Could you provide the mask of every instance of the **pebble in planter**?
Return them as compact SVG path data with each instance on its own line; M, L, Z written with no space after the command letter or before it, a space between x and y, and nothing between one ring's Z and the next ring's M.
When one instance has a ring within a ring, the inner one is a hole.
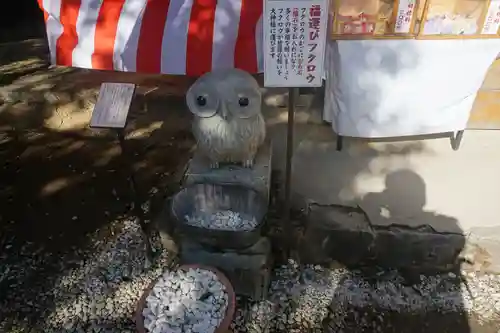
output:
M230 300L225 286L213 271L194 267L190 267L164 273L153 287L146 299L142 313L145 331L152 333L212 333L217 332L226 316Z
M196 215L190 216L186 215L185 219L188 224L193 226L216 230L243 231L248 231L252 230L256 228L258 224L257 218L250 219L246 219L240 215L240 213L229 210L219 211L209 215Z

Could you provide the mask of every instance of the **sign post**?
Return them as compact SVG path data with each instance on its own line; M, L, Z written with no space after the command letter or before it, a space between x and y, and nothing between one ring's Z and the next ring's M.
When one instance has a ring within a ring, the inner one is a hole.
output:
M328 6L328 0L264 0L263 26L264 36L263 40L264 62L264 87L287 87L289 95L288 112L285 188L284 223L285 239L290 239L291 233L290 213L291 207L291 183L294 131L295 96L298 87L321 87L323 79L325 46L327 34Z

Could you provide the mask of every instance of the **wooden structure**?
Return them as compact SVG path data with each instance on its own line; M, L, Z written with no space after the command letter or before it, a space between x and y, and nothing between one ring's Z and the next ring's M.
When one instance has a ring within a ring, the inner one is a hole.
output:
M457 38L500 38L500 0L489 0L485 1L477 0L333 0L331 7L331 35L333 39L391 39L398 38L437 39L446 38L450 39Z
M390 38L398 38L411 37L414 32L415 12L417 0L403 0L400 2L393 0L338 0L332 2L330 11L333 22L332 27L332 39L367 39Z

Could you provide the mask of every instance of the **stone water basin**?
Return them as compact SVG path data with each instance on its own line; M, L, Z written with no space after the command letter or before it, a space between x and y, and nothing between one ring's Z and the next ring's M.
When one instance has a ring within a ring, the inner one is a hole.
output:
M249 248L259 240L267 211L267 203L264 197L256 191L239 185L224 185L203 183L190 185L175 194L171 203L171 212L181 233L202 244L218 248L235 249Z

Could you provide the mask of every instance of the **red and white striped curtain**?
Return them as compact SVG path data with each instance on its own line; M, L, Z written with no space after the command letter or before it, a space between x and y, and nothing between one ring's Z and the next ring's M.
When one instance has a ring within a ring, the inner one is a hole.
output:
M262 72L263 67L262 42L262 0L37 0L44 13L52 63L57 65L106 70L197 76L217 68L237 67L251 73Z

